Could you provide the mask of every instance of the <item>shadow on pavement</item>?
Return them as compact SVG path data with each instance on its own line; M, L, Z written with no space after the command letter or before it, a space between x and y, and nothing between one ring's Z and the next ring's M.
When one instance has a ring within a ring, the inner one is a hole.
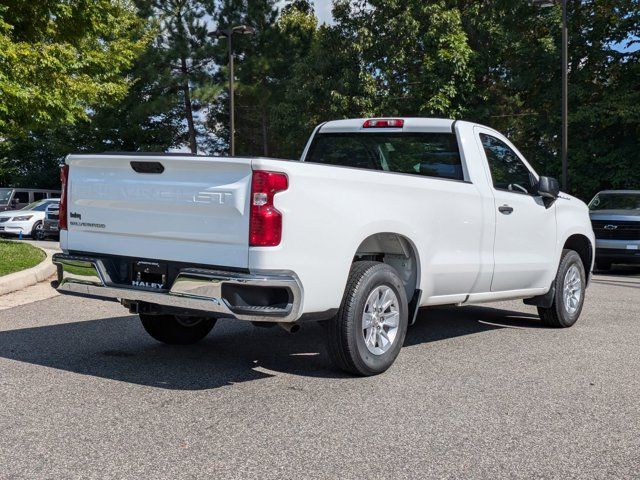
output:
M345 378L343 374L332 369L324 349L324 329L318 324L305 325L297 335L291 335L278 328L262 329L241 322L221 321L204 341L192 346L168 346L157 343L144 332L136 315L4 331L0 331L0 357L87 375L165 389L194 390L212 389L237 383L268 378L279 373L326 378ZM504 328L542 328L536 316L519 312L474 306L459 308L432 308L420 312L418 322L408 332L405 345L415 345Z
M527 313L494 308L485 306L450 307L432 307L420 310L416 323L410 328L404 345L406 346L438 341L456 337L504 328L520 328L531 329L544 328L537 315Z
M594 273L599 276L615 276L636 278L636 277L640 278L640 265L633 265L613 264L610 270L602 271L596 270Z
M593 283L604 285L628 288L640 289L640 265L613 265L610 271L596 271L592 279Z

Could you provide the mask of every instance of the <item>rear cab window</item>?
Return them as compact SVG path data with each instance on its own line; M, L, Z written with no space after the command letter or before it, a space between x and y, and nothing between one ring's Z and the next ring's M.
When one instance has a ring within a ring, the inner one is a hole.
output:
M314 139L305 160L307 162L415 175L461 181L465 180L462 162L456 136L452 133L409 133L350 132L346 133L318 133Z

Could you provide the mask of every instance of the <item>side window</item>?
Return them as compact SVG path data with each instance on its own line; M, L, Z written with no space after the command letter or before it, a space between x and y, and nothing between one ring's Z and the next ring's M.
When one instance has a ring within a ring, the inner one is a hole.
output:
M532 194L536 193L536 179L512 149L500 140L492 136L485 134L480 134L480 138L488 161L492 178L494 188L501 190L513 191L519 193Z
M33 201L38 201L47 198L47 196L46 192L33 192Z
M20 204L28 204L30 203L29 198L29 192L23 191L16 191L14 195L14 201Z

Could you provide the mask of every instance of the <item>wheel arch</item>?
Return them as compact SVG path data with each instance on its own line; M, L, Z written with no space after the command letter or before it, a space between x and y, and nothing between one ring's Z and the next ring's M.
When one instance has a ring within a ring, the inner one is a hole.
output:
M576 251L581 258L587 274L587 283L589 280L589 274L592 268L594 256L594 249L592 243L588 237L582 234L573 234L566 239L563 246L563 249L568 249Z
M402 234L394 232L378 232L368 236L361 241L354 254L352 262L364 260L373 260L385 263L393 267L398 273L405 287L407 298L410 302L420 289L420 281L421 275L420 260L417 248L412 240L408 237Z

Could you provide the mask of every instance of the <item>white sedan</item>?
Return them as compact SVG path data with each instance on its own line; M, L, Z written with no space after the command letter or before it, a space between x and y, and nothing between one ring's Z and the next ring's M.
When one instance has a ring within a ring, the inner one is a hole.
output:
M19 210L0 212L0 234L19 235L30 236L35 239L38 235L38 232L42 227L47 207L53 204L59 204L59 199L45 199L30 204Z

